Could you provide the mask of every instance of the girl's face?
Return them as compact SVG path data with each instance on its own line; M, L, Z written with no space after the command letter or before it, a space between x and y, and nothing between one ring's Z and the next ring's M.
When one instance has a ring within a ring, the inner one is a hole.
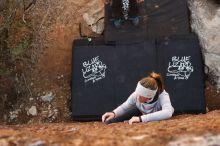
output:
M150 101L151 99L152 98L148 98L143 96L139 96L138 99L140 103L144 103Z

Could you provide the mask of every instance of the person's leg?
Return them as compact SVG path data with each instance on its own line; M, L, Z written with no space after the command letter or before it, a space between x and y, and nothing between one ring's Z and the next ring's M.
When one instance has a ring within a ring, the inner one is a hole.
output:
M126 111L126 113L125 113L121 116L117 117L105 122L107 124L115 123L120 122L124 122L122 121L128 120L134 116L141 116L142 114L136 106L135 107Z
M128 0L130 1L129 10L129 17L137 17L138 15L138 6L136 0Z
M112 15L114 19L120 19L124 16L122 16L123 14L122 13L122 9L121 0L113 0L112 3Z
M138 6L136 0L130 0L130 6L129 13L129 17L133 25L136 26L139 24L138 10Z
M122 27L121 26L123 16L122 11L122 7L121 0L113 0L112 3L112 17L114 18L114 22L113 22L115 27L118 28Z

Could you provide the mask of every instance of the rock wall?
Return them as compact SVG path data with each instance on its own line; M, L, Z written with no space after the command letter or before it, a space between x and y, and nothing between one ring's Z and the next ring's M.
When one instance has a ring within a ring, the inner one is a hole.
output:
M201 44L203 48L203 52L205 64L208 66L208 71L206 70L209 76L211 76L212 81L219 89L220 87L220 63L219 65L220 57L220 27L220 5L218 5L219 1L211 0L189 0L189 7L191 11L191 22L192 30L198 34L200 41Z

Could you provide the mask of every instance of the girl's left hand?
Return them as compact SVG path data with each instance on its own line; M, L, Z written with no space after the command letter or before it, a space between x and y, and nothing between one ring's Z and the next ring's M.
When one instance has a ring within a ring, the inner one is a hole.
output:
M132 125L134 123L139 123L140 121L139 117L133 116L135 117L133 117L129 120L129 124Z

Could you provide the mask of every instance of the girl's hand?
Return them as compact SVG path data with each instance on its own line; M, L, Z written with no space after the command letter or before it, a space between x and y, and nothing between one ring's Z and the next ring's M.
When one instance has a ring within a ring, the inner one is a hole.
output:
M108 112L103 115L102 116L102 122L105 122L109 120L114 118L115 117L115 113L113 112Z
M140 122L140 118L135 116L133 117L129 120L129 124L132 125L134 123L139 123Z
M144 0L136 0L137 4L138 3L144 2Z

